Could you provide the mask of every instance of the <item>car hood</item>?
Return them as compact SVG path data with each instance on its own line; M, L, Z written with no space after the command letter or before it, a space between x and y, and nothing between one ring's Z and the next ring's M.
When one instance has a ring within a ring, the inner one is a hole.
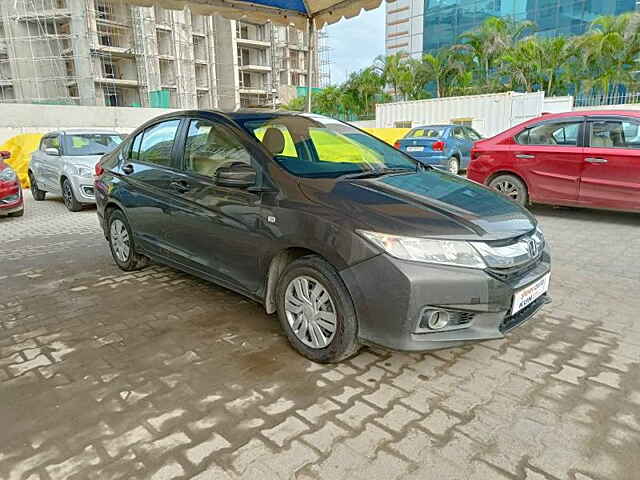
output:
M490 241L510 238L530 232L538 225L535 218L519 205L483 186L459 177L435 170L407 174L389 175L375 179L302 181L300 187L310 201L324 205L347 215L357 228L398 235L421 237Z
M85 166L93 168L96 164L102 157L104 155L91 155L89 156L64 156L64 161L69 164Z

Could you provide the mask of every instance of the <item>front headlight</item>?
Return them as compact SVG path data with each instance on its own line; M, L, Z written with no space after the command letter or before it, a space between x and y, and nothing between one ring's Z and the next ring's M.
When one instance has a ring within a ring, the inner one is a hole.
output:
M440 240L398 236L369 231L357 230L359 234L389 254L399 259L479 269L483 269L487 267L481 256L468 242L462 241Z
M83 165L73 165L72 164L71 169L74 175L80 176L86 178L90 178L94 175L92 169Z
M17 176L15 172L12 168L8 167L7 167L0 171L0 181L8 182L13 181L17 181Z

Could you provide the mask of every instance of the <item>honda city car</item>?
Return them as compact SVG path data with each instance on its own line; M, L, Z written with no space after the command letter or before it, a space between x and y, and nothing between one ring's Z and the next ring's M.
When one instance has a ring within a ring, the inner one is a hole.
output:
M640 111L614 111L575 112L547 115L528 121L494 137L476 143L472 153L473 159L468 171L468 179L488 185L522 205L534 203L633 211L640 211Z
M451 347L474 341L496 339L531 318L549 300L550 252L535 218L520 206L484 186L422 164L389 145L343 122L315 115L280 113L189 111L164 115L143 125L95 166L95 187L98 216L115 262L124 271L138 270L152 260L214 282L262 303L267 313L276 313L293 348L316 362L336 362L355 354L361 345L371 344L397 350L422 351Z
M11 157L11 153L7 151L0 151L0 216L5 216L16 217L23 216L24 212L24 202L20 182L15 170L4 161Z
M39 147L31 156L28 172L33 198L37 201L44 200L47 192L61 194L68 210L74 212L81 210L86 205L90 205L95 203L93 180L93 168L101 156L112 151L122 142L122 136L116 132L91 130L65 130L67 131L52 132L43 136Z
M482 138L476 131L469 127L457 125L433 125L414 128L395 144L396 148L408 154L424 164L447 170L454 174L458 174L460 170L466 169L470 161L470 153L474 143Z

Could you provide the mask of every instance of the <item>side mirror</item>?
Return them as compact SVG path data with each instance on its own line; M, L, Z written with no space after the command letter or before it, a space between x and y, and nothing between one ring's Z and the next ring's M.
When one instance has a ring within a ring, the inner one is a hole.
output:
M215 179L216 184L220 186L243 189L251 187L256 184L257 174L255 169L249 165L241 163L235 163L229 166L220 167L216 172Z
M6 160L11 158L11 152L7 151L0 151L0 160Z
M60 156L60 152L58 148L50 147L51 148L46 148L45 151L46 154L52 156Z

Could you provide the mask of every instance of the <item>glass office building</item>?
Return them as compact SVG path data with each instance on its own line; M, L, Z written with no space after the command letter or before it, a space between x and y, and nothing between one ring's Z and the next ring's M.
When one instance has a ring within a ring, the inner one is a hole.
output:
M424 0L423 21L423 51L427 52L456 43L461 34L478 26L487 18L494 16L533 21L537 26L538 34L547 36L568 35L577 35L583 33L594 19L603 15L615 15L636 10L636 0Z

